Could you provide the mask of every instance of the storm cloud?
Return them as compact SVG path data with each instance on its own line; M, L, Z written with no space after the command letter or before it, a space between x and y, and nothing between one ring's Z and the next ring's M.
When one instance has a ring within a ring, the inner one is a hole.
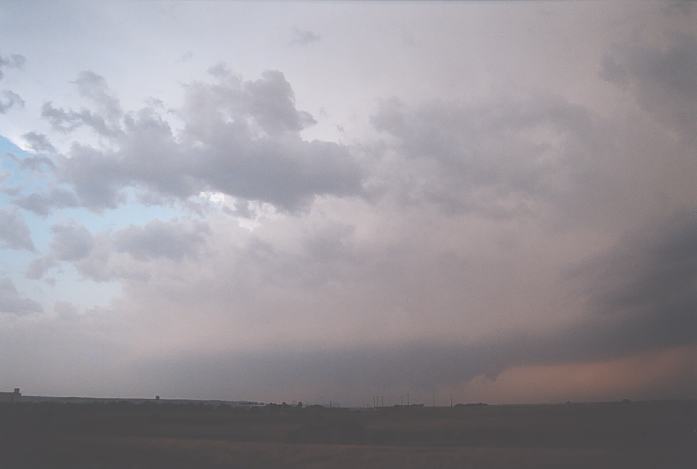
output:
M639 105L661 122L670 127L694 143L694 136L697 129L697 116L693 104L697 99L697 85L694 78L697 73L697 38L687 34L678 34L670 38L667 45L660 48L639 44L626 45L624 50L606 56L603 63L602 73L604 78L613 83L633 91Z
M414 341L392 344L331 347L303 346L299 345L268 350L263 349L165 358L144 369L173 387L187 386L186 382L193 383L190 375L178 376L172 370L196 370L211 377L209 384L198 382L190 392L212 394L216 386L232 386L244 395L254 390L236 381L249 380L266 392L278 387L294 389L296 375L303 375L308 381L302 386L317 398L323 395L350 400L352 395L368 395L375 392L388 393L394 399L401 393L411 392L414 397L422 399L434 390L453 390L479 376L495 378L505 370L524 367L587 363L688 346L680 353L693 361L697 339L697 219L688 213L686 218L665 219L665 225L654 232L629 236L594 260L578 265L571 273L583 289L583 298L595 312L567 326L545 333L508 333L479 342L453 341ZM678 375L671 378L679 382L684 378ZM682 389L694 393L694 386Z
M114 5L110 14L125 28L118 35L91 10L62 12L68 23L24 31L0 19L0 25L27 43L33 69L22 83L7 81L26 102L0 117L0 127L6 132L0 234L4 256L0 304L0 346L24 360L21 368L0 357L9 379L38 389L30 392L327 402L362 405L367 396L385 393L394 404L408 392L417 401L448 394L461 401L517 402L695 397L692 380L697 342L697 160L695 156L695 10L676 11L650 2L634 6L629 17L625 5L511 3L504 8L486 3L354 3L331 5L278 5L279 16L232 3L216 4L207 12L183 3L163 17L156 4ZM57 66L51 58L66 56L55 44L68 44L75 58ZM41 34L47 49L29 47L28 33Z

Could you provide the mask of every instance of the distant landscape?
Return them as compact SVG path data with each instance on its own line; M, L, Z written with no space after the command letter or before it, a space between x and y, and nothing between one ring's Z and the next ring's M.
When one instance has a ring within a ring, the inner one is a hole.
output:
M323 468L505 468L694 468L697 461L697 401L574 403L551 405L457 405L450 407L399 406L362 409L270 404L247 406L230 403L112 400L65 403L55 400L0 404L0 448L5 468L122 469L151 468Z

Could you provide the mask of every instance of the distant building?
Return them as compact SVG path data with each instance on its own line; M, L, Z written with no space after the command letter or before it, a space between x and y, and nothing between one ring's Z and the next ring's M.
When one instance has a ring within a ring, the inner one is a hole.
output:
M21 395L20 388L15 388L13 392L0 392L0 402L16 402L20 401L21 397Z

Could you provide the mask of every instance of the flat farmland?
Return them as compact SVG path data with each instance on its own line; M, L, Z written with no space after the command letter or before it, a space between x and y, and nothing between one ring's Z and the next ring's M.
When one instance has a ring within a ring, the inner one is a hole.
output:
M107 469L168 468L510 468L697 468L697 401L647 402L506 406L464 406L452 408L394 407L361 410L314 407L267 406L246 408L188 404L146 403L92 403L70 404L52 402L0 404L0 466L4 469L44 468Z

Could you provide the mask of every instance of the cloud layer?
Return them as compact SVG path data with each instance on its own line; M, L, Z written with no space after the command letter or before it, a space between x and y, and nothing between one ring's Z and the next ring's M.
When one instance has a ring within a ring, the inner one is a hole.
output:
M111 41L106 58L92 59L87 46L59 74L16 88L17 100L0 103L18 117L7 126L19 148L3 143L0 242L4 258L0 294L0 323L0 370L7 379L40 392L314 401L332 400L361 405L366 396L411 394L415 401L450 393L458 400L532 401L541 400L695 397L689 373L697 345L697 160L695 156L695 35L683 14L645 4L625 20L626 11L610 5L515 5L508 11L458 3L444 5L352 5L342 14L289 8L274 27L215 29L218 17L205 17L212 32L179 29L201 13L181 4L187 20L176 28L147 5L138 5L149 24L130 23L129 38L149 34L153 24L172 43L144 56ZM24 60L0 55L7 82ZM24 356L21 368L9 356ZM240 53L239 42L256 52Z

